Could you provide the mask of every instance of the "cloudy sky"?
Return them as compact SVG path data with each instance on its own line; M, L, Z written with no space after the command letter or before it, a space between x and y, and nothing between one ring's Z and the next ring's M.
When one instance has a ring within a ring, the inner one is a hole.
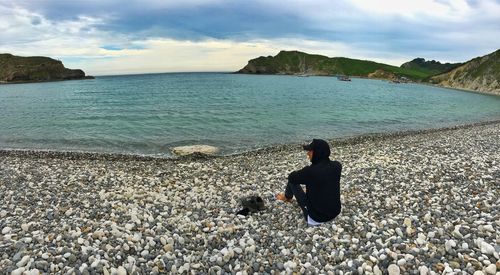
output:
M367 59L397 65L417 57L448 62L460 62L492 52L500 47L500 0L291 0L287 1L251 0L79 0L0 0L0 51L24 56L41 55L61 59L68 68L80 68L93 75L163 72L208 71L234 71L244 66L249 59L264 55L275 55L281 50L297 50L331 56L342 56L360 59Z

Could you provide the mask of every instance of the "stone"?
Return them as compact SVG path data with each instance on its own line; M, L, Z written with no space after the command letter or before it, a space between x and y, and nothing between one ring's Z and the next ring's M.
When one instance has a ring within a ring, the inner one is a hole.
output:
M24 267L19 267L21 268L16 269L11 272L11 275L22 275L24 273L25 269Z
M484 241L482 241L480 246L481 252L481 253L489 255L493 255L493 254L495 251L494 247L488 243Z
M489 232L494 233L495 231L495 230L491 224L487 224L489 225L485 225L483 226L483 230Z
M453 236L458 239L462 239L464 237L459 230L460 227L458 225L456 228L455 226L455 230L452 233Z
M400 269L398 265L392 264L390 265L389 265L387 270L389 275L399 275L400 273Z
M452 252L454 247L456 247L456 242L453 240L447 240L445 243L445 248L446 252L450 253L451 252Z
M27 224L25 223L21 225L21 229L24 231L28 231L30 227L30 224Z
M181 146L175 147L171 149L173 153L180 156L184 156L193 154L198 153L209 155L211 155L215 154L219 152L219 150L217 147L206 145L192 145L188 146Z
M495 264L491 264L487 266L484 270L485 273L491 275L495 274L496 273L496 269L497 269Z
M21 260L25 253L24 251L21 251L17 253L13 256L12 260L13 262L17 262Z
M165 252L169 252L173 251L173 245L171 244L167 244L163 246L163 248Z
M460 264L458 262L454 261L450 261L449 263L450 267L454 269L458 269L460 268Z
M6 228L5 226L2 230L2 234L4 235L7 234L11 232L12 228L7 226Z
M429 270L427 266L420 266L418 270L419 270L419 274L422 275L427 275L429 274Z
M36 261L35 263L35 267L40 270L45 271L47 271L49 267L49 263L47 261L41 260L43 261Z
M425 214L423 219L425 220L423 221L429 222L431 219L431 214L429 213L427 213Z
M17 267L23 267L27 264L30 259L30 256L27 255L25 256L17 263L16 264Z
M115 274L120 275L127 275L127 273L126 269L122 266L118 267L116 272L118 272Z

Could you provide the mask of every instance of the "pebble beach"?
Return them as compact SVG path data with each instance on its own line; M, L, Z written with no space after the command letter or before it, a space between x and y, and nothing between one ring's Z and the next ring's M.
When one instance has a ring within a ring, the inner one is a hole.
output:
M136 156L36 151L0 151L0 274L255 274L444 274L500 274L500 120L445 129L355 137L331 141L332 157L343 164L341 183L343 210L335 220L316 227L308 227L296 202L286 203L274 200L275 194L283 191L289 173L309 164L298 144L279 146L236 155L215 157L184 157L177 159L162 159ZM259 194L266 202L266 210L247 216L237 215L241 197Z

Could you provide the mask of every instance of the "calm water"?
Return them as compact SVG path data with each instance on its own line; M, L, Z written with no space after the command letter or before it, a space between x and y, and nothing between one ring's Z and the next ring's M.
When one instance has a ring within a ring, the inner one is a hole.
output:
M377 80L355 79L350 82L343 82L331 77L264 76L206 73L164 74L99 77L93 80L11 85L0 85L0 148L18 148L114 152L161 155L169 155L169 147L192 144L207 144L221 147L224 154L242 151L269 145L304 141L314 137L331 138L378 132L386 132L409 129L433 128L500 118L500 97L476 94L413 84L395 84Z

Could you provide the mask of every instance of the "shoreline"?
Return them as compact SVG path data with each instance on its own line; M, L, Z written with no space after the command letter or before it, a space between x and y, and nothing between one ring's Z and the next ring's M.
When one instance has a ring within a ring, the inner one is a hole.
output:
M166 157L136 154L120 153L95 152L91 151L74 151L43 149L20 149L0 148L0 156L32 157L41 158L50 158L92 160L103 160L116 161L123 160L146 161L168 161L208 159L232 157L236 156L257 154L263 151L276 151L291 150L296 148L300 148L301 144L297 143L288 143L286 144L276 144L250 150L222 155L209 155L200 153L196 153L185 156L178 156ZM383 140L423 134L469 128L478 126L496 124L500 123L500 119L470 123L460 124L453 126L415 130L407 130L384 133L370 133L329 139L325 139L332 145L352 145L363 142Z
M334 220L317 227L307 227L298 204L275 201L274 194L283 191L289 173L310 164L299 146L290 144L230 156L156 161L133 158L126 159L85 157L78 158L73 154L61 155L0 152L0 274L15 274L61 273L68 274L157 274L163 273L244 274L288 274L292 273L351 274L371 273L379 275L397 270L399 274L420 274L467 273L495 274L500 264L498 186L500 171L500 120L450 128L417 131L388 135L375 135L332 141L332 157L343 164L341 183L342 213ZM235 214L241 207L239 200L248 195L260 195L266 203L266 210L246 217Z
M491 91L485 91L475 90L464 88L453 87L449 86L441 85L433 83L421 81L415 81L411 80L408 84L417 84L446 89L455 90L465 92L469 92L477 94L500 96L500 93ZM283 76L302 76L295 74L265 74L247 73L243 73L235 72L232 74L251 75L255 75L259 76L260 75ZM371 78L367 76L349 76L347 77L358 79L376 80L390 82L392 81L392 79L382 78ZM321 77L329 77L336 78L338 75L316 75L308 75L306 76ZM402 84L407 84L405 83L399 83Z

